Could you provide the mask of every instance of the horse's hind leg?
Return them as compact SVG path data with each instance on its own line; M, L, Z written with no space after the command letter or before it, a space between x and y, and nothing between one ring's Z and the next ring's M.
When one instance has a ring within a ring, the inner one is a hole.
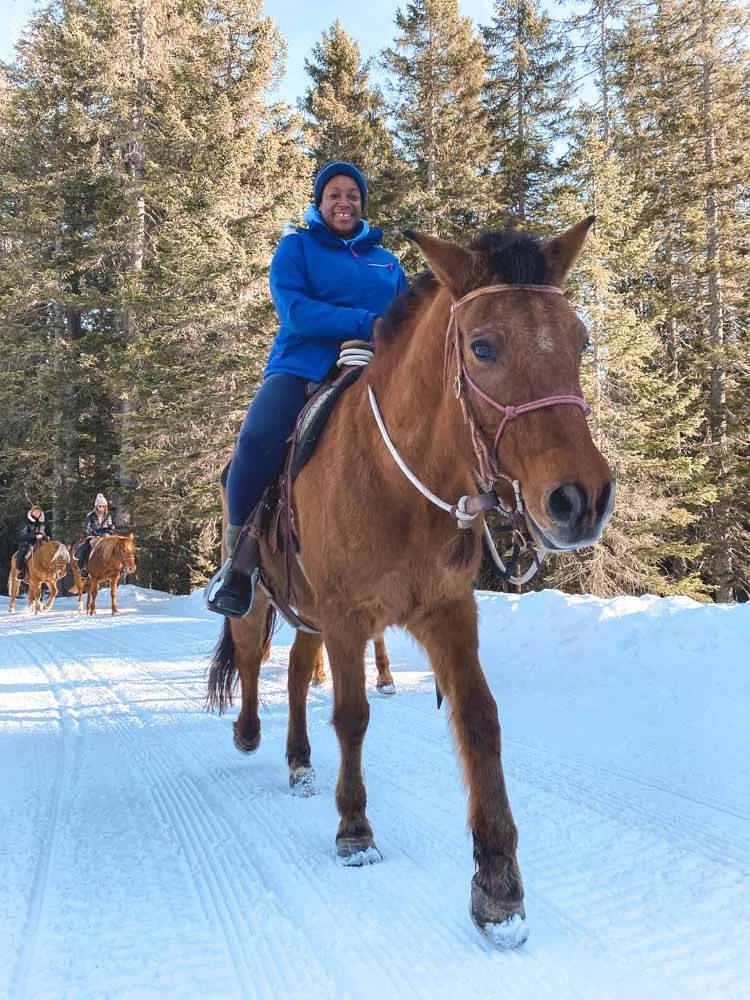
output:
M297 794L305 796L314 793L314 773L311 766L311 750L308 736L306 711L308 690L312 676L322 650L322 640L320 635L298 631L290 653L288 677L289 715L286 754L289 770L289 778L290 788Z
M54 579L48 583L50 594L48 599L44 606L43 610L47 611L51 610L58 592L57 582Z
M17 597L20 589L20 585L17 579L17 573L16 569L15 556L11 558L11 567L8 582L8 590L9 598L8 613L13 613Z
M326 676L323 653L323 646L321 642L316 655L314 663L311 684L316 687L322 685L326 680Z
M476 608L472 599L437 606L408 627L428 652L438 685L446 699L469 794L469 824L472 834L476 869L471 890L471 916L476 924L494 943L504 947L516 947L528 937L523 900L523 886L516 858L517 834L507 795L501 761L500 729L496 704L479 664Z
M334 704L333 723L340 744L341 762L336 791L336 799L340 820L336 838L337 854L342 863L348 865L361 865L381 861L381 856L375 845L371 826L366 815L366 793L362 772L362 747L369 719L369 708L365 687L365 651L368 635L355 627L347 629L345 622L337 622L325 630L325 639L334 687Z
M377 694L388 695L395 694L396 689L390 669L390 663L382 631L374 637L375 661L378 675L376 685Z
M29 595L28 593L29 606L35 614L41 612L41 583L34 581L30 581L29 584Z

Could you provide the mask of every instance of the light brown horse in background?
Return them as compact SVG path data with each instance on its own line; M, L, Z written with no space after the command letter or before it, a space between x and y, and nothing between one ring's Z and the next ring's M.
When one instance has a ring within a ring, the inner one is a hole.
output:
M96 615L96 598L101 585L109 580L111 595L111 611L113 615L118 613L117 602L117 592L121 573L130 574L135 573L136 569L134 537L132 532L126 535L114 535L104 536L94 541L91 551L86 560L86 570L88 571L86 613L90 615Z
M406 628L425 649L447 705L468 791L468 814L476 870L471 885L471 917L486 936L502 947L519 946L527 937L522 880L516 857L518 835L506 793L497 707L478 660L478 614L473 589L481 557L482 511L498 502L492 493L477 497L476 475L491 481L505 508L523 517L533 538L551 552L596 544L610 516L615 495L611 469L592 441L579 381L580 356L587 340L584 326L561 292L584 242L593 217L542 243L515 233L488 233L467 248L420 233L409 233L433 269L390 306L372 362L339 401L313 455L295 481L291 498L300 553L291 570L299 615L321 633L298 631L290 654L287 758L292 786L312 770L306 720L307 691L321 642L327 647L334 688L333 722L342 752L336 795L339 818L336 851L343 864L359 865L381 860L367 813L361 754L369 719L364 664L366 641L391 624ZM269 602L260 587L248 617L226 621L209 673L208 703L224 708L238 672L241 677L243 736L259 743L258 675L269 628ZM267 580L282 594L285 589L285 558L264 538L260 552ZM391 447L431 495L427 497L398 465Z
M52 540L46 540L32 548L26 560L26 567L29 608L37 613L42 610L47 611L51 609L58 592L57 581L66 575L70 557L65 544ZM12 614L22 583L17 579L16 552L11 559L8 584L9 600L8 612ZM41 600L42 587L46 584L49 589L49 597L42 609Z

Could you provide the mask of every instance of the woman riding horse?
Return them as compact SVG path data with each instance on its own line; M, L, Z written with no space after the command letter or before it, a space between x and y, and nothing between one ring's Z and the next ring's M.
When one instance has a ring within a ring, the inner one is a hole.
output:
M383 231L371 227L362 217L368 192L365 178L352 163L333 161L321 169L314 180L314 202L304 216L309 228L299 228L282 238L270 266L270 290L281 323L264 374L264 380L245 417L230 465L227 486L229 518L224 540L231 555L219 589L209 597L209 608L229 617L243 617L253 604L254 572L260 562L257 540L244 537L238 547L241 529L283 464L287 440L306 401L306 384L322 380L336 361L342 343L349 339L372 340L377 333L387 306L408 284L397 258L380 246Z
M110 535L115 531L111 516L108 512L108 503L103 494L98 493L95 499L94 509L86 515L84 532L86 537L78 552L78 563L82 579L87 579L86 561L91 551L92 544L97 538Z
M292 789L311 779L312 769L305 703L315 658L325 642L333 683L333 721L342 757L335 794L339 817L335 853L345 866L381 861L368 812L363 770L363 752L370 711L365 688L365 649L370 637L393 624L405 628L425 650L448 709L468 792L468 824L472 835L475 872L471 882L471 918L489 939L503 948L521 944L527 936L523 885L517 858L518 835L505 787L497 706L479 660L478 610L472 586L480 565L483 512L497 511L522 521L534 541L549 551L568 551L597 543L615 502L612 471L592 440L580 384L580 356L587 342L584 324L564 298L563 288L593 220L592 216L543 243L515 233L484 233L467 248L421 233L407 234L421 249L433 273L418 281L386 316L377 351L361 377L341 396L315 452L294 481L288 499L300 551L279 551L272 536L261 539L264 572L271 590L284 593L289 569L299 617L319 632L299 628L289 656L289 719L286 754ZM221 708L229 702L237 676L241 679L242 707L234 728L244 749L257 749L262 734L257 699L259 671L269 632L269 596L258 587L251 613L243 620L228 620L211 665L208 703ZM504 650L508 671L518 670L518 650Z
M26 521L21 529L18 548L16 556L16 567L18 580L23 581L25 577L26 559L29 548L36 543L50 539L50 534L46 524L44 512L39 505L34 504L27 513Z

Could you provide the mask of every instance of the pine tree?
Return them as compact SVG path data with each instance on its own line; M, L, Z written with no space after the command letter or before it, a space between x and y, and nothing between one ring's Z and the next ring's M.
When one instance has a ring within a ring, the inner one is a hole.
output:
M747 489L747 297L748 260L742 253L748 230L747 196L748 150L744 135L748 111L748 71L747 12L724 0L696 0L677 4L668 0L652 7L638 7L622 35L621 112L627 139L623 147L647 194L643 217L653 223L657 239L652 269L654 296L663 313L662 334L670 350L672 373L689 377L698 394L701 434L682 442L683 454L694 460L709 458L710 505L685 534L703 552L695 564L714 596L722 600L747 593L749 543Z
M260 371L275 326L267 288L267 268L285 219L300 211L309 183L309 167L296 139L302 123L285 107L267 103L280 70L284 44L258 0L225 0L176 5L169 0L62 0L38 15L9 75L0 125L8 139L0 155L4 243L0 266L0 338L10 375L0 392L21 403L2 418L2 456L8 472L1 486L14 522L21 496L44 485L54 492L57 519L70 537L98 488L113 495L119 510L130 514L138 531L143 579L160 586L183 588L213 562L219 474ZM48 412L59 429L50 449L39 445ZM34 405L23 406L22 383Z
M642 224L644 197L603 138L604 129L598 119L599 129L591 125L571 159L571 174L577 188L558 203L557 210L570 220L595 210L596 220L569 294L589 326L590 346L583 359L582 386L593 413L590 419L596 443L608 459L617 480L617 500L614 515L601 544L580 556L556 559L550 579L557 585L605 596L621 593L690 593L700 597L703 589L699 577L685 574L676 582L668 571L675 558L696 555L684 542L684 528L694 522L707 491L700 474L706 461L689 460L680 452L679 443L695 434L699 421L695 413L697 391L683 380L664 378L669 361L665 345L658 337L659 317L652 309L648 276L654 236L650 228ZM610 128L608 136L617 143Z
M485 60L481 43L469 18L460 17L458 0L415 0L396 12L396 25L400 33L384 56L392 75L393 100L391 106L398 143L397 148L409 169L409 195L405 207L413 226L446 236L466 236L486 219L489 205L483 180L488 164L488 135L486 117L480 98L485 74Z
M42 11L19 46L19 59L6 73L7 87L2 111L4 139L0 153L4 250L0 262L0 341L7 366L14 375L3 383L3 465L10 470L2 499L13 514L32 496L50 512L58 536L70 537L82 503L75 494L89 494L97 477L109 474L112 468L111 401L103 374L103 347L98 330L86 317L100 311L103 288L101 231L113 225L119 212L113 197L115 186L101 159L109 137L102 113L106 100L101 69L111 37L111 26L98 5L92 5L93 21L88 21L86 5L70 2Z
M358 45L337 20L313 48L312 59L305 61L305 68L313 84L305 92L302 104L306 118L305 141L314 158L316 170L332 160L347 160L357 165L367 179L370 192L367 211L369 217L385 229L389 246L395 246L398 230L403 228L405 221L398 209L403 191L405 170L396 157L393 138L386 124L387 112L384 99L379 89L370 82L371 60L362 62Z
M552 186L562 175L562 143L570 133L573 53L564 33L555 29L548 14L543 12L539 0L495 0L491 24L482 29L489 66L484 98L492 139L491 162L491 187L493 199L493 224L544 223Z

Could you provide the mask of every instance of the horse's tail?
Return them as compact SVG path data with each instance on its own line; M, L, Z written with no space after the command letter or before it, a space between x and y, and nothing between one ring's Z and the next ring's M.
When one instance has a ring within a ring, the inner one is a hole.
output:
M229 620L225 618L223 630L214 650L209 669L208 682L205 704L207 711L218 710L221 715L233 702L233 695L237 685L238 677L235 662L235 647Z
M209 669L205 706L207 711L217 710L221 715L233 702L233 698L238 682L238 673L235 662L235 646L229 619L225 619L223 630L214 650ZM276 621L276 609L270 603L266 615L262 640L263 660L267 660L270 654L271 641Z

